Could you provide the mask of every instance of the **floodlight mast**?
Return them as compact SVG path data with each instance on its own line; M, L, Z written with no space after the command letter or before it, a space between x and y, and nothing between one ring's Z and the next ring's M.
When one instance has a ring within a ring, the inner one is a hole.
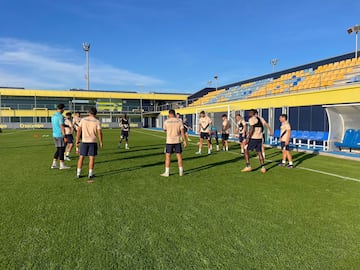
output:
M347 29L348 34L356 33L355 34L356 43L355 48L355 57L357 60L358 56L358 33L360 30L360 26L358 25L356 25Z
M272 72L274 73L275 72L275 68L279 61L277 58L275 58L271 60L270 63L272 66Z
M216 92L218 89L218 77L216 74L214 77L215 83Z
M88 43L84 42L82 45L84 52L85 50L86 58L86 74L87 88L88 92L90 89L90 84L89 67L89 57L90 43Z

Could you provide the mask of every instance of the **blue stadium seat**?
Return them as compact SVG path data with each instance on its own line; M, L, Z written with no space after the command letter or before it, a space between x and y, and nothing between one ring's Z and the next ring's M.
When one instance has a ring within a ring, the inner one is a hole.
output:
M360 130L356 131L352 141L350 145L349 144L350 153L352 149L360 149Z
M355 129L347 129L345 132L344 137L342 141L343 142L336 142L334 143L336 147L338 147L341 152L341 148L349 148L349 147L352 143L356 132Z

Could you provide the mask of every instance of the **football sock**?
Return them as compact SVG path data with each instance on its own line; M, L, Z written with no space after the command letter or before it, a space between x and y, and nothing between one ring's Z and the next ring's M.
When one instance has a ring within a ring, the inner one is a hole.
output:
M165 174L169 174L170 169L171 168L167 167L165 169Z
M250 163L246 163L246 167L250 167L251 166Z
M56 164L57 160L55 159L54 158L52 165L55 166L56 166Z
M183 174L183 167L179 167L179 174Z
M77 175L79 176L81 173L81 168L77 168Z
M66 152L66 156L69 156L69 152Z
M290 160L289 165L293 165L293 162L291 161Z
M265 158L265 152L262 152L263 157Z
M284 160L282 160L282 163L285 164L287 162Z
M93 176L93 169L89 169L89 176Z

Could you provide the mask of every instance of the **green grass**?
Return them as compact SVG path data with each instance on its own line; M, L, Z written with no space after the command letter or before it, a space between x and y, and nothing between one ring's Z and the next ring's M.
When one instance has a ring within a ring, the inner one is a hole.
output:
M76 160L67 163L73 167L70 171L50 170L54 148L51 137L43 137L48 131L6 131L0 135L0 269L358 269L360 264L360 183L296 168L292 170L277 167L275 162L266 165L269 171L262 175L259 170L246 174L240 172L244 165L244 159L239 155L238 145L232 144L230 153L220 152L210 155L195 156L196 145L191 143L184 153L184 167L186 174L179 178L175 159L172 164L170 177L166 179L159 176L164 170L164 133L134 129L131 135L131 150L117 149L118 130L104 130L104 147L97 158L95 170L97 177L94 184L86 184L86 178L75 179ZM360 179L359 162L343 160L294 152L295 165ZM279 149L269 149L266 157L277 162L280 158ZM259 167L257 159L252 159L253 167ZM83 175L88 171L85 165Z

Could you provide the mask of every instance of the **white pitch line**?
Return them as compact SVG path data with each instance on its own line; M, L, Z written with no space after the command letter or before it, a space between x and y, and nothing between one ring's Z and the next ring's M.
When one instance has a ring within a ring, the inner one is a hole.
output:
M308 168L304 167L295 167L298 169L306 170L308 171L315 172L317 173L326 175L338 178L346 180L360 182L360 179L353 178L349 177L343 176L336 174L331 173L318 170Z
M307 168L298 166L294 168L296 169L300 169L309 171L321 174L330 176L341 179L346 180L358 182L360 182L360 179L353 178L340 175L327 172L319 170ZM165 140L165 136L162 136L150 133L151 135L155 137L164 138ZM240 153L232 151L228 151L230 153L239 155L238 154ZM276 161L266 159L265 161L273 163ZM136 131L136 132L144 134L149 134L148 132L144 132ZM198 145L195 143L191 143L189 144ZM255 160L258 157L254 157Z

